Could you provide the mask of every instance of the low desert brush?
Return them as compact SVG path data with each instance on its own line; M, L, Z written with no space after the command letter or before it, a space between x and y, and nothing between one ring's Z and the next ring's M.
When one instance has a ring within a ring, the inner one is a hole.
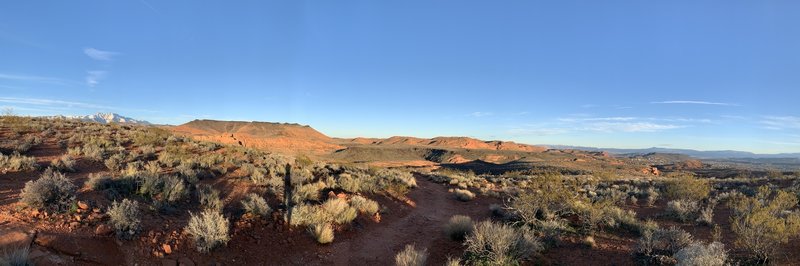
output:
M262 217L266 216L270 213L271 209L268 205L265 199L257 194L253 193L249 193L241 202L241 203L245 212L253 215L258 217Z
M327 223L320 223L314 224L309 226L308 229L309 233L313 236L316 241L321 244L327 244L333 242L334 238L334 233L331 224Z
M477 224L473 230L472 234L468 235L465 242L466 248L466 256L469 264L484 265L510 265L519 264L521 260L527 259L544 249L541 242L530 229L512 227L508 225L495 223L490 221L484 221Z
M44 208L52 211L61 212L68 210L75 201L76 191L76 187L73 182L60 173L49 169L43 173L39 179L27 182L21 193L21 202L33 208Z
M369 215L372 215L378 212L380 207L378 203L374 201L358 195L356 195L350 198L350 205L355 208L361 213Z
M450 218L448 222L444 227L444 232L450 239L459 241L463 240L466 236L472 232L474 226L472 220L469 216L461 215L455 215Z
M198 215L190 213L191 217L187 226L185 229L188 234L192 236L197 250L204 253L208 252L217 247L225 245L230 240L229 231L229 221L219 212L207 209L203 211Z
M114 201L108 211L109 221L113 228L115 229L117 237L124 239L130 239L141 230L138 205L137 201L132 201L128 199L124 199L120 202Z
M397 266L424 266L426 263L428 255L427 249L417 249L414 244L410 244L405 246L405 248L395 256L395 261Z

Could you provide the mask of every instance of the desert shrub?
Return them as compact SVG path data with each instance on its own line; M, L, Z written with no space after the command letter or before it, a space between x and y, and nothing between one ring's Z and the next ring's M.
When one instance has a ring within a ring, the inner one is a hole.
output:
M267 203L265 199L257 194L253 193L249 193L241 202L241 203L245 212L251 214L255 216L262 217L266 216L271 210Z
M96 174L89 174L89 178L85 185L95 191L104 191L109 199L118 199L137 192L138 187L137 182L134 177L115 177L117 178Z
M156 150L155 149L152 145L147 145L145 146L141 146L139 149L140 154L141 154L144 159L151 159L155 157Z
M21 193L21 201L28 206L35 208L44 208L53 211L59 212L68 210L75 201L76 187L73 183L62 174L49 169L42 174L39 179L27 182Z
M319 200L320 196L320 190L324 188L325 184L321 182L316 182L314 183L308 184L297 187L293 192L292 197L293 202L297 203L301 203L307 200Z
M494 223L490 221L484 221L477 224L473 230L473 233L467 236L465 244L467 261L469 264L486 265L509 265L518 264L520 260L524 260L541 251L543 247L539 239L530 230L523 228L517 228L502 224Z
M678 251L674 256L677 261L677 266L693 266L697 265L708 266L724 266L727 260L728 254L724 247L724 244L718 242L714 242L707 245L700 243L693 243Z
M455 197L460 201L469 201L475 198L475 194L468 190L464 189L454 189L453 194L454 192Z
M454 258L448 257L447 261L445 262L445 266L461 266L461 262L460 259L456 258Z
M23 266L34 265L29 259L29 247L22 247L12 248L6 247L2 250L0 250L0 265L6 266Z
M350 204L354 209L355 208L360 212L364 214L371 215L375 214L379 211L380 207L378 203L374 201L358 195L351 197Z
M0 172L4 173L10 171L24 171L35 170L37 166L35 157L29 157L20 155L17 153L15 153L11 155L6 155L0 154Z
M459 241L464 239L468 234L472 232L474 226L472 220L469 216L459 215L455 215L450 218L448 222L444 227L444 232L450 239Z
M330 219L329 215L326 211L322 210L320 206L316 205L304 204L300 204L292 207L292 212L291 225L309 225L329 223Z
M686 199L682 199L678 200L672 200L667 203L666 212L668 215L683 222L684 222L696 219L699 208L697 201L690 200Z
M532 190L521 193L517 196L513 197L510 205L508 209L523 221L534 226L542 221L551 220L564 215L570 212L576 196L572 193L577 189L567 187L563 182L562 176L557 174L546 174L531 180L529 186Z
M161 178L162 182L161 191L159 199L163 202L173 203L178 201L184 198L188 193L186 186L183 180L176 176L168 176Z
M405 248L395 256L395 262L397 266L424 266L427 260L428 254L427 249L417 249L414 244L410 244L405 246Z
M683 174L675 177L666 183L665 193L669 198L677 200L678 199L687 199L697 201L701 200L707 197L711 190L711 185L707 180L699 179L689 174Z
M774 193L768 186L761 186L754 197L739 196L735 199L729 201L734 214L731 218L731 227L737 238L735 242L737 246L744 249L753 255L753 258L761 262L767 262L776 255L780 247L788 242L791 237L797 236L800 231L800 214L789 211L799 203L797 197L791 193L779 190Z
M171 136L170 132L164 129L152 127L150 127L143 130L137 131L133 134L132 140L136 146L164 146L167 138Z
M314 224L308 227L308 231L314 238L317 242L321 244L325 244L333 242L334 238L334 233L331 224L327 223L317 223L319 224Z
M209 186L202 185L197 187L197 194L198 200L202 208L206 210L210 210L218 212L221 212L224 206L224 204L220 198L219 191Z
M709 226L713 224L714 210L715 204L709 203L707 206L700 210L700 212L696 221L700 224Z
M51 167L59 171L66 172L75 172L76 169L74 167L76 162L75 161L71 156L67 155L64 155L60 157L52 160L51 163Z
M658 199L660 195L660 194L653 186L649 186L645 192L646 196L647 206L653 206Z
M138 203L128 199L124 199L120 202L114 201L108 211L109 221L116 232L117 237L124 239L130 239L140 231L140 223Z
M337 183L340 188L348 192L355 193L356 193L360 192L361 186L361 181L358 177L354 177L354 176L348 173L344 173L338 176Z
M156 176L154 175L158 175L161 170L161 168L158 162L156 161L151 161L147 163L144 168L146 174Z
M84 157L97 161L104 161L105 155L106 157L107 152L105 147L89 143L88 143L83 146L81 150Z
M210 209L206 209L199 215L195 215L194 213L190 213L191 217L185 230L192 238L198 251L205 253L219 246L226 245L230 238L228 234L229 228L229 221L219 212Z
M668 229L659 228L654 230L648 230L643 232L641 237L638 241L637 251L645 256L658 255L663 255L670 256L692 243L693 243L693 237L685 231L676 227L672 227Z
M329 215L331 217L331 221L337 224L343 224L348 223L355 219L357 215L357 210L349 205L345 199L339 198L333 198L328 200L321 205L322 210L326 211Z
M124 155L120 154L116 154L109 157L109 158L104 161L104 164L109 171L113 172L117 172L121 170L123 161L124 159Z

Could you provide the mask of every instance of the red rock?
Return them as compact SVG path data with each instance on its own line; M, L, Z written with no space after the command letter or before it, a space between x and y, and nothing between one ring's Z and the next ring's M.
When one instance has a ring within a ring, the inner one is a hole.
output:
M86 210L90 209L90 207L88 203L82 201L78 201L77 204L78 208L83 209L81 210Z
M174 260L170 259L162 259L161 262L162 266L177 266L178 264L178 262Z
M190 259L186 257L183 257L178 260L178 265L183 266L195 266L195 263Z
M166 254L170 254L172 253L172 249L170 245L168 244L164 244L163 243L162 248Z
M103 236L110 235L112 232L113 234L113 229L109 226L105 224L102 224L96 227L95 234L98 235Z

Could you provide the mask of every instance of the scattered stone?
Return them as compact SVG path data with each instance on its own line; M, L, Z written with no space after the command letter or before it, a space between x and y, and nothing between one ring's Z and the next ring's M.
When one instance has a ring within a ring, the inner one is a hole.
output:
M110 235L112 232L113 234L113 229L109 226L105 224L100 224L102 225L97 226L95 232L96 235L105 236Z
M72 222L70 222L69 225L71 228L75 228L80 226L80 223L76 221Z
M168 244L164 244L163 243L162 248L166 254L170 254L172 253L172 249L170 245Z
M82 201L78 201L77 204L78 208L83 209L81 210L86 210L90 209L90 205L87 203Z
M93 211L93 213L99 213L97 214L101 213L101 212L100 208L94 208Z

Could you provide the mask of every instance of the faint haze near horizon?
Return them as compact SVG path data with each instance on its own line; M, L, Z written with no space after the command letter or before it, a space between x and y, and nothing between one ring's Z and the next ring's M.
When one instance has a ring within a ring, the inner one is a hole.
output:
M25 115L84 115L102 111L163 124L178 124L198 119L292 122L306 124L332 137L461 136L526 143L625 148L667 147L706 150L740 150L761 153L800 152L800 88L800 1L680 1L658 2L628 1L507 1L499 2L469 1L352 1L318 2L310 1L168 2L132 1L14 1L1 5L0 20L0 106Z

